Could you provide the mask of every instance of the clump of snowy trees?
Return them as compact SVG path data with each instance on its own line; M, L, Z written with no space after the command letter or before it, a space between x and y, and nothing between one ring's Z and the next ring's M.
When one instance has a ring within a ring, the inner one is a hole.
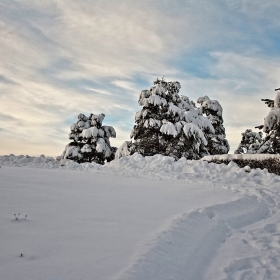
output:
M97 115L91 114L87 117L83 114L79 114L77 122L71 125L70 130L69 139L73 141L67 145L60 158L73 160L79 163L88 162L95 162L103 165L105 161L110 161L114 159L114 155L116 151L116 147L111 147L109 139L111 137L115 138L116 134L115 129L111 126L101 125L106 114L102 114Z
M201 107L196 107L195 103L185 96L179 96L179 92L181 87L179 81L167 82L163 79L157 79L149 90L144 90L140 93L138 103L142 108L135 116L135 124L130 135L133 141L127 141L117 150L116 157L118 158L129 155L137 152L144 156L151 156L156 154L160 154L173 157L177 159L184 157L188 159L198 159L206 155L213 154L221 154L228 153L229 147L226 137L223 125L222 108L218 101L210 99L208 96L200 97L197 102Z
M269 113L264 119L264 124L254 128L262 129L266 135L264 138L262 132L253 132L250 128L241 134L242 138L237 150L233 153L238 154L280 154L280 92L278 92L274 100L268 99L262 99L267 105L270 109Z

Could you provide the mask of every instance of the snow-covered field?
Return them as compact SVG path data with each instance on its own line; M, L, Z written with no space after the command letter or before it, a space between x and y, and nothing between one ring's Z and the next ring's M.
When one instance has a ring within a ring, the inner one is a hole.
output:
M144 158L138 154L108 163L104 166L93 164L77 164L70 161L59 162L51 158L42 157L8 156L0 156L0 279L7 280L57 279L136 280L156 280L173 279L177 280L224 279L280 279L280 177L266 171L241 169L233 163L218 165L204 161L187 161L183 159L175 162L169 157L157 156Z

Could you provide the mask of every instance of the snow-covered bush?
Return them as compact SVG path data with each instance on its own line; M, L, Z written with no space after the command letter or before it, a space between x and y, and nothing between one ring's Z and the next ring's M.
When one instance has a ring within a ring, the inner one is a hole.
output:
M268 114L264 119L264 124L256 127L256 128L263 129L263 131L267 135L262 139L262 133L252 132L252 130L248 129L242 134L242 139L240 144L235 152L237 154L247 153L268 154L280 154L280 92L278 92L274 100L268 99L261 99L269 106L270 110Z
M196 107L194 102L190 101L188 97L178 95L181 87L179 81L167 82L163 79L157 79L149 90L144 90L140 93L138 102L143 108L135 114L135 124L131 132L131 137L134 141L131 142L127 141L119 148L116 154L116 158L130 155L136 152L144 156L151 156L156 154L160 154L173 157L177 159L184 157L188 159L198 159L214 151L224 153L228 153L228 144L224 137L224 129L222 132L218 131L219 125L223 123L221 118L222 109L218 102L211 100L207 97L208 106L204 105L199 108ZM222 142L226 148L221 150ZM208 145L209 140L211 143L211 149ZM214 125L216 126L217 134Z
M73 160L79 163L86 162L95 162L103 165L105 161L109 161L113 160L116 149L115 147L111 147L109 139L111 137L115 138L116 134L115 129L111 126L102 125L102 122L105 116L103 113L98 115L91 114L87 117L83 114L79 114L77 122L71 125L70 130L69 139L73 141L67 145L60 158Z
M232 155L221 155L207 156L202 159L209 162L212 162L218 164L225 164L227 165L232 162L236 163L240 168L244 168L245 173L246 172L251 172L251 169L267 169L269 173L273 173L277 175L280 175L280 156L278 155L264 154L236 154Z

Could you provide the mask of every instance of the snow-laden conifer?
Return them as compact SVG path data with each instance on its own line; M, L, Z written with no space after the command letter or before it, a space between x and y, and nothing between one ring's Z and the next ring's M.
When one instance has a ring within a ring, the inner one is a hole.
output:
M71 125L70 128L69 139L72 140L65 148L61 156L61 158L73 160L80 163L85 162L94 162L102 164L106 161L111 161L114 157L116 149L115 147L111 147L109 138L113 137L115 139L116 135L115 129L111 126L102 125L105 115L103 113L98 115L90 114L89 118L83 114L79 114L77 122Z
M252 130L248 129L242 134L242 139L235 153L239 154L240 153L245 153L268 154L280 154L280 92L277 92L276 96L274 100L270 99L262 99L267 105L270 109L268 115L264 119L263 125L257 126L255 127L264 130L262 131L266 134L264 138L262 138L262 133L252 132Z
M207 146L209 154L213 155L218 154L227 154L230 148L228 142L226 138L225 129L223 125L223 116L222 118L223 108L217 100L211 100L206 94L206 96L198 98L197 103L201 104L200 111L201 113L206 115L209 120L213 126L214 130L214 133L212 132L206 135L206 138L208 142Z
M116 159L137 152L145 156L151 156L156 154L160 154L173 157L177 159L184 157L188 159L198 159L205 155L209 155L208 146L208 142L207 135L215 135L215 130L209 118L203 115L201 109L196 108L195 103L185 96L179 96L179 92L181 87L179 82L175 81L171 82L167 82L163 79L157 79L149 90L142 90L139 96L138 103L143 108L135 114L135 124L131 132L132 142L126 141L118 150L116 154Z
M246 129L245 132L241 133L242 137L240 144L239 143L237 150L233 153L238 154L254 154L258 153L258 151L262 142L262 136L263 136L262 132L254 132L250 129Z

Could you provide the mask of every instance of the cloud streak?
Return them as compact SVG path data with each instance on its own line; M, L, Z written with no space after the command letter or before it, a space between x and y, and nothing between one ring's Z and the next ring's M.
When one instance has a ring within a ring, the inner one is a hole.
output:
M139 91L150 87L155 78L165 76L167 80L178 80L182 86L181 93L195 100L200 96L207 95L220 101L224 109L225 128L233 151L241 138L240 133L245 129L260 124L268 109L260 102L260 98L274 98L273 88L279 87L280 39L280 25L278 18L280 7L279 1L265 2L258 0L253 3L245 0L212 1L200 0L178 0L171 2L166 0L138 1L59 0L45 1L19 1L11 0L0 2L0 139L0 154L18 153L59 155L68 141L69 126L76 120L76 115L81 112L86 114L102 112L106 114L105 123L114 126L117 132L117 139L113 140L114 145L119 146L125 140L129 140L129 135L134 123L134 113L140 109L137 103Z

